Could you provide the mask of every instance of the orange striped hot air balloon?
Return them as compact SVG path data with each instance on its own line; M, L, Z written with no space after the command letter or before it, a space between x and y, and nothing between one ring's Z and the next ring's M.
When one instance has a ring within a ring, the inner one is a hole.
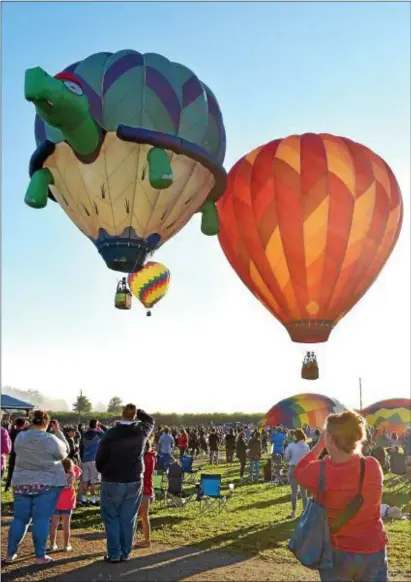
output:
M247 287L286 328L293 341L304 343L325 342L338 321L356 304L375 280L389 257L398 239L403 217L402 197L396 178L387 164L368 148L346 138L325 134L309 133L276 140L257 148L239 160L229 172L227 190L218 204L220 223L219 241L228 261Z

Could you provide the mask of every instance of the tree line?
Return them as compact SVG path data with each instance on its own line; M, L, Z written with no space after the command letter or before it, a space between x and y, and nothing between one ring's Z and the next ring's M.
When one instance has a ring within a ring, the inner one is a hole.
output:
M181 414L173 413L164 413L158 412L153 414L156 421L156 425L182 426L186 427L212 423L217 424L233 424L237 422L246 422L259 423L263 417L263 413L247 413L243 412L227 413L185 413ZM81 391L73 406L73 412L69 413L51 412L63 423L73 424L81 419L84 423L96 417L103 422L111 422L117 419L124 405L123 401L118 397L111 398L107 408L107 412L101 413L92 412L92 404L88 398Z

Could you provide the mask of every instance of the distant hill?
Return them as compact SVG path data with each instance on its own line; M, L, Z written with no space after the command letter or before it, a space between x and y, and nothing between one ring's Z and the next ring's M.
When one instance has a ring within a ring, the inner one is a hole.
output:
M66 401L62 399L51 398L42 394L42 393L36 390L23 390L8 386L2 386L2 393L33 404L37 407L49 410L69 411L69 407Z

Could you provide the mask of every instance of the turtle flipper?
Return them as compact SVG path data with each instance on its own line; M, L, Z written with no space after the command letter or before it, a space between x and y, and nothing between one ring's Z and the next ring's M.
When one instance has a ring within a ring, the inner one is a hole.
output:
M207 199L203 204L201 208L202 215L201 228L202 233L208 236L214 236L218 234L220 229L219 219L217 209L214 202Z
M54 184L54 179L51 171L47 168L41 168L35 172L31 178L30 183L27 189L25 197L25 203L32 208L40 209L46 207L48 198L48 190L49 186Z
M147 155L147 159L149 170L149 181L151 186L156 189L165 189L172 185L173 181L173 174L169 158L164 149L156 147L150 149Z

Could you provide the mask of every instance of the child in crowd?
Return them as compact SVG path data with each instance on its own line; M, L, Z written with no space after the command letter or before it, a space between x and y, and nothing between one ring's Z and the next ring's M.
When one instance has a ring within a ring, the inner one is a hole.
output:
M50 534L51 550L55 552L58 548L56 541L57 535L57 530L61 519L62 520L63 530L64 551L69 552L73 549L70 544L70 528L72 511L75 509L76 505L75 481L79 478L82 473L81 469L69 458L62 461L67 479L67 485L60 494L52 519L50 530Z
M141 548L148 548L151 544L151 531L149 513L150 503L154 496L153 478L156 461L155 456L156 458L155 452L151 450L151 446L149 441L147 440L144 457L144 465L145 467L143 483L143 493L139 513L139 517L141 521L142 529L144 540L136 543L134 547Z

